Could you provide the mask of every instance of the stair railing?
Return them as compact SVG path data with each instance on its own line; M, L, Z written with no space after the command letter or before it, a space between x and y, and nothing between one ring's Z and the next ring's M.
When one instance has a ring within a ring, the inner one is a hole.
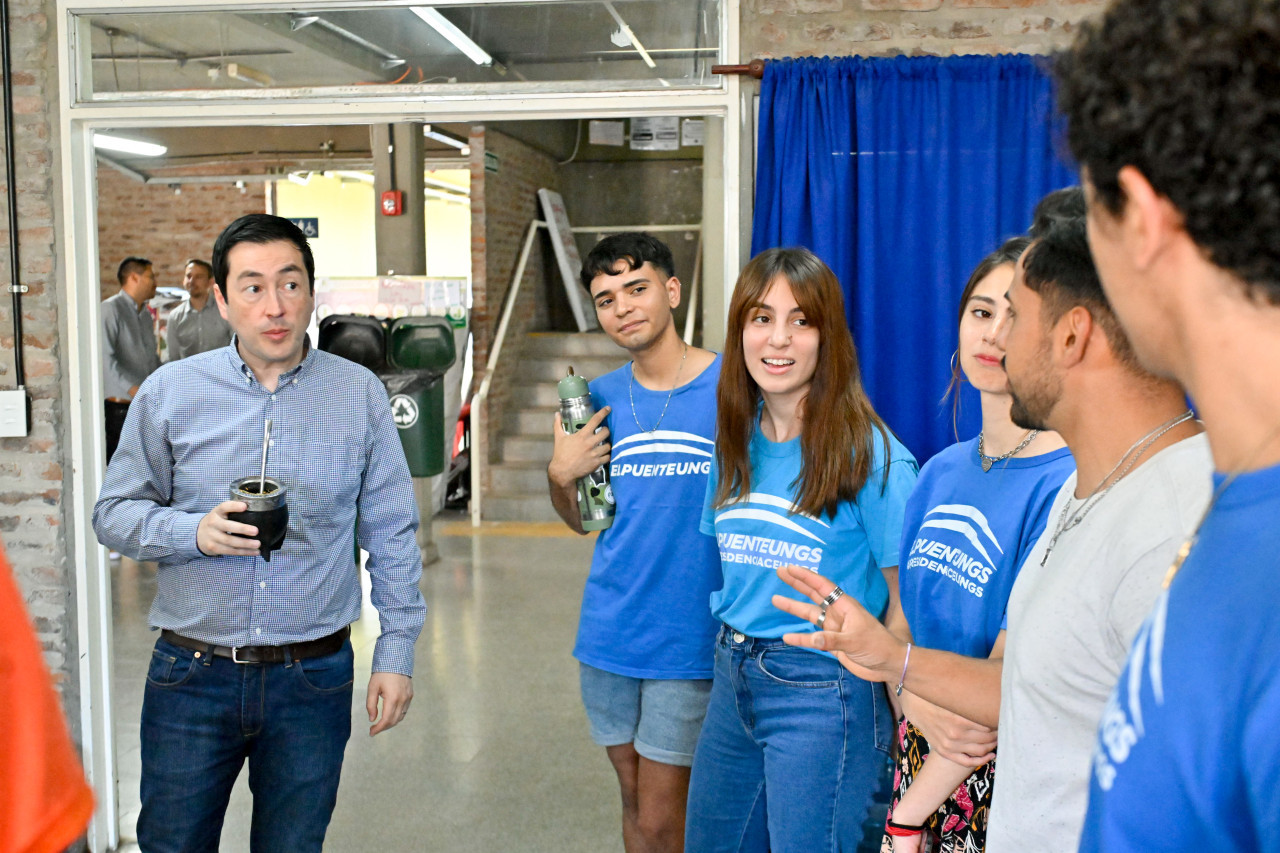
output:
M530 222L526 230L523 245L506 294L502 313L492 346L489 351L481 384L472 402L470 477L471 490L469 508L472 527L479 527L482 521L482 499L484 476L488 466L488 419L487 400L494 375L497 368L533 242L540 228L548 228L547 221L535 219Z

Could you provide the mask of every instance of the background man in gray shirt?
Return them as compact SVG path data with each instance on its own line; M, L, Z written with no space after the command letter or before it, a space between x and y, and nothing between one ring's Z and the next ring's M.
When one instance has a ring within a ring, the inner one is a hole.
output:
M214 300L210 298L210 290L213 280L212 268L205 260L191 259L186 262L183 284L189 295L188 300L175 307L169 314L166 336L168 361L174 361L228 345L232 334L230 327L222 317Z
M156 294L156 281L151 262L144 258L128 257L119 265L117 276L122 290L102 302L101 310L103 381L108 462L114 454L130 402L141 384L159 365L152 316L145 305Z

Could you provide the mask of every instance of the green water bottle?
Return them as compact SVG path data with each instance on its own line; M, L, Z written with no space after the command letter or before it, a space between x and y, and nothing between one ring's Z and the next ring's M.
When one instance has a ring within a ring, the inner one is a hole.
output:
M581 525L587 531L606 529L612 525L616 509L616 505L610 482L607 462L589 474L578 480L578 501ZM566 376L559 381L558 388L562 426L566 433L573 434L585 427L595 413L586 381L583 377L575 375L571 366Z

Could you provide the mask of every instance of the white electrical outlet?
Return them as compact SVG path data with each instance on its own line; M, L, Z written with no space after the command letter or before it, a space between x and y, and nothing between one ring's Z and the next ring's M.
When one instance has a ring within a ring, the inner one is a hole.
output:
M0 391L0 437L19 437L28 435L27 408L27 397L24 389Z

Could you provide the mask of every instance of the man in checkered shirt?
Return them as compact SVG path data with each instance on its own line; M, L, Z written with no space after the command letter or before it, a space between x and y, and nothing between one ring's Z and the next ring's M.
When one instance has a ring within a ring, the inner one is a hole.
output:
M359 617L361 601L356 545L368 552L371 595L382 625L373 653L366 705L373 736L401 722L411 704L414 647L426 614L420 591L421 555L414 538L419 519L408 468L381 381L363 367L311 347L306 332L314 307L314 261L303 233L286 219L254 213L230 224L213 245L215 299L235 335L228 346L165 365L145 380L133 402L93 514L100 542L137 560L157 562L157 593L148 621L162 632L151 658L143 702L141 800L137 839L143 851L216 850L230 791L246 759L254 798L251 847L256 851L320 851L335 801L345 745L350 735L354 669L349 625ZM286 538L269 562L259 555L258 528L230 518L248 506L227 498L232 481L258 471L265 420L273 424L267 476L285 486L289 516Z

